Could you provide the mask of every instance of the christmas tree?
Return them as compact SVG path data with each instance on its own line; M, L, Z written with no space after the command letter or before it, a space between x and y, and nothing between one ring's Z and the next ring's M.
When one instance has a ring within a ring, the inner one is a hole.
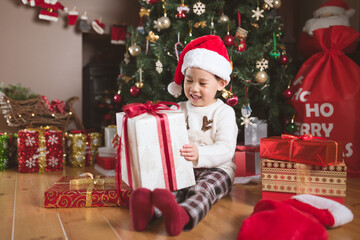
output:
M140 25L136 28L128 27L127 50L124 60L120 68L121 73L118 80L119 86L119 91L114 97L115 101L126 103L152 101L170 101L177 102L186 100L184 94L175 99L167 90L168 84L173 81L178 59L184 46L193 39L204 35L213 34L220 36L226 45L233 66L232 81L219 96L226 102L235 109L239 128L239 136L243 136L243 125L249 120L249 116L267 120L270 126L269 134L278 134L284 131L284 120L292 118L294 111L286 102L286 98L292 93L286 92L294 73L289 66L289 58L286 54L285 46L281 42L282 36L281 19L278 15L276 10L281 4L280 0L246 0L238 1L162 0L141 0Z

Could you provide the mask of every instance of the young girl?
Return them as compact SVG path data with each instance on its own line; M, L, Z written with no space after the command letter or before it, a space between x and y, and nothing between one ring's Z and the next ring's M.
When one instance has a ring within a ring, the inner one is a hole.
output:
M133 191L130 200L130 210L133 228L138 231L145 230L149 222L154 216L163 215L167 233L172 236L178 235L184 230L190 230L203 219L214 204L229 193L234 179L236 167L232 160L235 151L238 129L236 123L234 110L216 97L217 91L221 91L229 82L232 69L227 51L220 37L213 35L207 35L191 41L182 51L175 74L174 82L169 85L168 90L172 95L177 96L181 94L181 84L184 79L184 92L189 101L179 103L181 111L185 113L190 143L183 146L180 152L185 159L193 163L196 182L194 186L173 192L163 189L157 189L153 191L143 188L139 188Z

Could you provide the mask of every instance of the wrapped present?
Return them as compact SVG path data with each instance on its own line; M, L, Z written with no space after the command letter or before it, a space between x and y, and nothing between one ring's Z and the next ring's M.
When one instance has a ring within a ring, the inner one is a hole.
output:
M98 149L101 145L102 142L101 137L101 133L97 132L93 132L84 130L73 130L65 134L66 140L66 160L69 165L73 167L93 166L96 160L96 156L98 153Z
M240 177L251 176L258 174L260 174L260 146L258 145L252 146L238 145L235 152L234 158L233 160L237 167L235 174L236 177Z
M98 149L98 155L101 157L116 158L116 149L107 147L101 147L99 148Z
M104 128L104 137L105 147L110 148L112 148L112 140L114 137L116 133L116 125L109 125L109 126Z
M260 157L264 158L295 162L313 165L325 166L342 162L342 147L341 143L334 141L318 137L314 137L310 134L304 135L299 137L291 135L284 134L280 137L273 136L275 137L262 138L260 142Z
M128 104L123 107L123 112L116 114L118 135L122 137L118 149L118 160L122 164L117 164L116 175L119 183L122 180L134 189L142 187L152 190L156 188L165 188L173 191L194 185L195 181L192 162L185 160L180 154L180 150L184 144L188 143L188 138L184 113L169 108L166 104L174 105L178 107L176 103L159 102L153 106L149 101L144 104L138 103Z
M277 200L282 200L287 199L296 194L311 194L320 196L330 198L344 204L344 199L346 195L346 184L347 168L345 163L339 163L329 166L318 166L292 162L263 159L261 168L262 186L262 194L263 198Z
M101 167L106 170L110 170L115 169L116 161L116 159L111 157L100 157L98 154L96 157L96 163Z
M260 139L262 138L266 138L267 136L267 124L265 120L258 120L258 118L254 117L254 119L252 123L244 127L244 144L247 145L259 145L260 143Z
M0 171L3 171L7 169L8 168L9 160L10 154L9 156L10 150L10 136L6 133L0 133Z
M49 189L44 194L44 208L60 208L83 207L101 207L128 206L130 193L130 189L126 189L125 184L120 195L116 189L115 178L113 177L94 177L90 174L88 175L92 177L76 177L64 176Z
M37 128L20 130L18 133L18 137L17 141L18 145L18 156L19 172L25 173L34 172L45 172L58 171L63 169L63 136L62 131L54 127L41 127Z

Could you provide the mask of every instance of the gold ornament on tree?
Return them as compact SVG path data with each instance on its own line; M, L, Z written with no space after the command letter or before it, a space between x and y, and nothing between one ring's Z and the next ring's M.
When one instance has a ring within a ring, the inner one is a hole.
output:
M167 17L166 8L166 2L163 0L164 16L160 17L159 19L154 21L154 28L158 29L156 30L158 31L169 28L171 26L171 22L169 18Z
M151 41L149 42L155 43L159 38L160 37L153 32L154 31L149 31L148 36L147 35L146 40Z
M140 67L138 71L139 73L139 82L136 82L135 85L138 89L141 89L143 86L143 82L142 75L143 71Z
M264 71L258 71L255 75L255 80L257 83L261 83L261 84L266 82L268 79L268 74Z
M277 9L281 7L281 0L274 0L273 4L275 9Z
M134 43L130 46L128 50L129 50L130 55L135 57L139 55L141 53L141 49L140 46L137 45L136 42Z

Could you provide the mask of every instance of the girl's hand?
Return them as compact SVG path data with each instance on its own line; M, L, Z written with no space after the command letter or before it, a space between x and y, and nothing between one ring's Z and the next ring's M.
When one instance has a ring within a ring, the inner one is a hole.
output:
M188 143L190 144L185 144L180 150L180 155L184 157L186 160L191 161L197 161L199 156L198 151L198 149L196 145L192 143Z
M116 133L113 138L112 141L112 146L113 148L117 148L119 143L119 135Z

